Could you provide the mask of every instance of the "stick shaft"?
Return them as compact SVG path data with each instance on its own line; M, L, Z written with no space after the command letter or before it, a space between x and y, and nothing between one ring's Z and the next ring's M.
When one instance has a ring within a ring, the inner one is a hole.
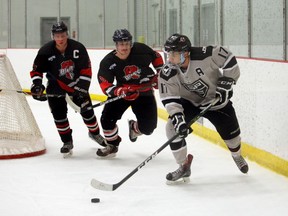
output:
M0 93L1 91L6 92L4 91L10 92L23 93L23 94L32 96L35 95L35 96L37 95L30 92L27 92L22 90L8 89L0 89ZM52 97L59 97L57 98L61 97L65 97L65 95L63 94L44 94L41 96Z
M177 134L175 135L167 141L158 149L148 157L140 164L119 182L115 184L107 184L99 181L95 179L92 179L91 182L92 187L93 187L100 190L113 191L117 189L119 187L137 172L143 167L150 161L155 157L164 149L176 139L179 135L180 134ZM219 101L219 98L218 97L215 99L206 107L196 116L188 123L189 127L194 123L201 117L213 106Z

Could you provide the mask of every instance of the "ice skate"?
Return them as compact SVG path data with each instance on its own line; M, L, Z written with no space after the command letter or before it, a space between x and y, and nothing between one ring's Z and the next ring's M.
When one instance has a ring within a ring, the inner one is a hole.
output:
M174 184L183 183L187 183L190 181L191 169L191 165L193 158L194 157L190 154L188 154L185 162L181 165L180 165L178 169L170 173L168 173L166 177L167 181L166 183L169 185Z
M115 157L117 152L118 152L118 148L117 146L106 144L108 145L104 148L100 149L97 150L96 155L102 158L110 158Z
M244 158L241 155L237 156L233 156L232 154L232 157L237 166L242 173L246 174L248 172L249 168L247 163Z
M137 122L133 120L128 120L129 130L129 138L131 142L135 142L136 141L138 136L142 134L140 133L138 133L134 130L133 125L134 124Z
M93 133L88 132L88 135L89 137L100 145L104 147L108 146L107 145L106 141L100 134L96 135L92 134Z
M65 158L69 157L73 155L73 149L72 151L73 147L73 143L74 142L71 141L67 142L63 144L63 147L61 147L60 151L63 155L63 158Z

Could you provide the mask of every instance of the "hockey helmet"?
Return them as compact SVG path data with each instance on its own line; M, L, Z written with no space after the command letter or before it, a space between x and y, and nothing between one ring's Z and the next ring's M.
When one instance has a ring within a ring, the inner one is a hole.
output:
M113 40L114 42L123 41L132 41L132 36L128 30L126 29L119 29L115 31L113 35Z
M190 51L191 47L191 43L188 37L184 35L178 34L177 33L172 35L165 41L164 48L165 52L181 52Z
M54 24L53 25L51 31L52 34L66 32L68 32L68 28L66 24L62 21L61 21L59 22L58 22Z

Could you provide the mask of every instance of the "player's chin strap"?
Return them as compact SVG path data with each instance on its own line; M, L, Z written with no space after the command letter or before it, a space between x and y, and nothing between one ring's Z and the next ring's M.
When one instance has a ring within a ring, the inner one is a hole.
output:
M130 92L126 94L122 94L118 96L96 104L93 104L92 106L84 108L82 108L77 105L72 101L71 97L70 97L67 93L65 98L67 103L68 103L70 107L74 109L76 113L77 112L82 113L90 110L103 105L113 102L120 99L125 98L125 97L130 95L134 93L135 92ZM144 90L148 88L153 88L151 87L158 85L155 83L153 83L149 85L144 85L144 86L138 89L138 91Z
M181 68L181 65L185 62L185 58L184 54L186 53L182 52L181 51L180 57L180 61L179 65Z

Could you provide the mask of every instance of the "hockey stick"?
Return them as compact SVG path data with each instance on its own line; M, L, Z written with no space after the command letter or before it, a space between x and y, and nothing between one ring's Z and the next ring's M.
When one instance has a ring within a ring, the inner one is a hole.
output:
M100 106L103 105L107 104L120 99L126 97L126 94L121 94L123 95L120 95L116 97L109 99L105 101L100 102L91 106L86 108L82 108L75 104L72 100L67 94L65 98L67 102L75 111L76 112L82 113L95 108Z
M11 92L22 93L26 95L33 96L38 96L37 94L33 94L33 93L20 90L10 89L0 89L0 94L3 90L4 92L6 91ZM64 93L63 95L53 94L42 94L41 96L51 97L55 97L59 98L61 97L65 97Z
M126 94L122 94L116 97L98 103L86 108L82 108L75 104L67 94L66 99L67 102L75 111L76 112L82 113L90 110L103 105L113 102L126 97L127 96L131 95L136 92L129 92ZM152 83L151 85L144 86L138 89L138 91L140 91L149 88L153 88L151 87L156 86L156 83Z
M164 149L176 139L179 135L180 134L176 134L167 141L157 150L147 158L133 170L126 176L120 181L118 183L112 184L101 182L93 178L91 181L91 186L97 189L107 191L113 191L117 189L119 187L144 166L155 157ZM213 106L218 102L220 98L217 97L204 109L187 124L190 126L194 123L201 117Z

